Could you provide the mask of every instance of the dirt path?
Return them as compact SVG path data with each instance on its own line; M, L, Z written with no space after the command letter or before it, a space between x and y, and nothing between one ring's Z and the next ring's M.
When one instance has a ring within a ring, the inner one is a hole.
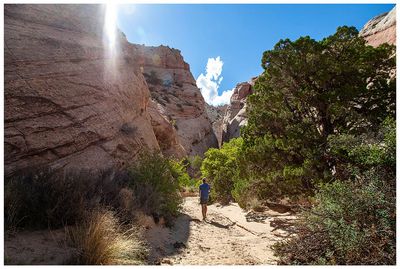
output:
M146 232L146 236L151 245L150 262L157 264L214 265L222 264L226 265L243 264L276 264L276 260L270 247L276 242L283 239L292 233L290 224L296 217L287 213L283 214L270 210L264 211L263 213L245 212L236 204L231 204L227 206L221 206L217 204L208 207L208 222L201 221L201 212L197 197L187 197L184 202L182 214L176 221L174 226L170 229L162 227L153 227Z

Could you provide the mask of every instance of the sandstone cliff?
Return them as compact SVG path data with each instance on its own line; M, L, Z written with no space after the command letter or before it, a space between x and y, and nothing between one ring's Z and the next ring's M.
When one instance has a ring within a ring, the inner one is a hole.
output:
M174 49L164 46L152 47L132 45L133 54L139 55L139 64L149 87L152 99L160 116L167 120L173 128L173 131L161 130L156 132L160 145L164 152L170 155L180 156L187 155L201 155L210 147L218 147L218 143L205 109L205 102L200 92L190 71L189 66L184 60L179 50ZM177 139L171 138L175 142L166 144L164 138L172 135L173 133L177 133Z
M206 103L206 111L209 118L212 124L212 127L215 135L218 141L218 146L221 146L222 140L222 125L223 121L228 105L224 105L215 107Z
M360 36L364 37L367 42L372 46L376 47L383 43L396 44L396 6L389 12L385 13L373 18L365 24L363 28L360 32Z
M104 9L99 5L5 5L4 11L5 99L4 126L5 174L24 168L41 165L50 165L54 167L100 169L115 165L124 166L133 161L138 153L146 149L160 149L167 155L201 154L211 145L215 145L211 125L204 112L204 101L195 85L188 66L183 60L178 51L164 47L150 48L129 44L122 33L118 32L115 50L111 52L103 37L103 27ZM165 78L171 75L173 85L155 86L142 73L151 75L153 70L163 79L163 83L169 83ZM174 103L164 108L162 102L157 102L157 93L160 99L170 97ZM161 90L165 88L169 89L167 96Z
M227 108L223 119L222 126L222 143L228 141L233 138L240 136L240 128L247 124L246 107L246 100L247 96L253 92L253 88L255 79L254 77L251 81L237 84L230 99L230 103Z

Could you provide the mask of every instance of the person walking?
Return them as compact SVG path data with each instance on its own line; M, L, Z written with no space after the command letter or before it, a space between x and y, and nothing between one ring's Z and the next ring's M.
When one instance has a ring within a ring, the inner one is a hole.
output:
M206 220L207 210L207 205L209 197L210 189L210 185L205 181L207 181L206 178L203 178L203 184L202 184L199 186L200 202L202 209L203 220Z

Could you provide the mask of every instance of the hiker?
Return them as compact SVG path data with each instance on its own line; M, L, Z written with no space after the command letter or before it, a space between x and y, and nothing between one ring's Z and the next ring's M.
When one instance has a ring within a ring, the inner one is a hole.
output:
M207 205L209 197L210 188L209 184L206 183L206 178L203 178L203 185L202 183L199 187L200 201L200 203L202 207L202 211L203 219L204 221L206 219L207 209Z

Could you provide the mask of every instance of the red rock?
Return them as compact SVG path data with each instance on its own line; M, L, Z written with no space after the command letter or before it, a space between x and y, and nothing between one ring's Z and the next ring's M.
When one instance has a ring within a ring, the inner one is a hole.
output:
M108 45L103 42L104 7L99 5L4 5L5 73L5 173L9 174L17 170L29 167L43 165L68 168L104 169L111 166L126 166L133 162L140 151L162 149L164 154L180 157L187 154L202 154L211 145L216 145L215 136L205 112L204 101L189 69L189 65L183 60L180 51L163 46L157 47L147 47L128 43L123 33L118 32L115 53L110 53ZM153 71L160 77L162 84L154 87L143 75ZM162 108L161 102L150 102L151 94L159 94L161 99L170 98L171 103Z
M56 167L101 169L113 165L121 165L130 162L142 148L159 149L147 111L149 94L146 82L140 72L139 67L126 62L133 57L120 50L114 62L115 70L109 70L111 59L107 58L106 49L101 38L102 26L102 9L96 5L5 5L5 168L6 174L25 167L49 164ZM126 40L120 39L121 48L127 46ZM124 131L123 126L129 127Z
M363 28L360 32L359 35L363 37L369 45L376 47L384 43L392 44L396 44L396 6L390 12L382 14L372 19L365 24Z

